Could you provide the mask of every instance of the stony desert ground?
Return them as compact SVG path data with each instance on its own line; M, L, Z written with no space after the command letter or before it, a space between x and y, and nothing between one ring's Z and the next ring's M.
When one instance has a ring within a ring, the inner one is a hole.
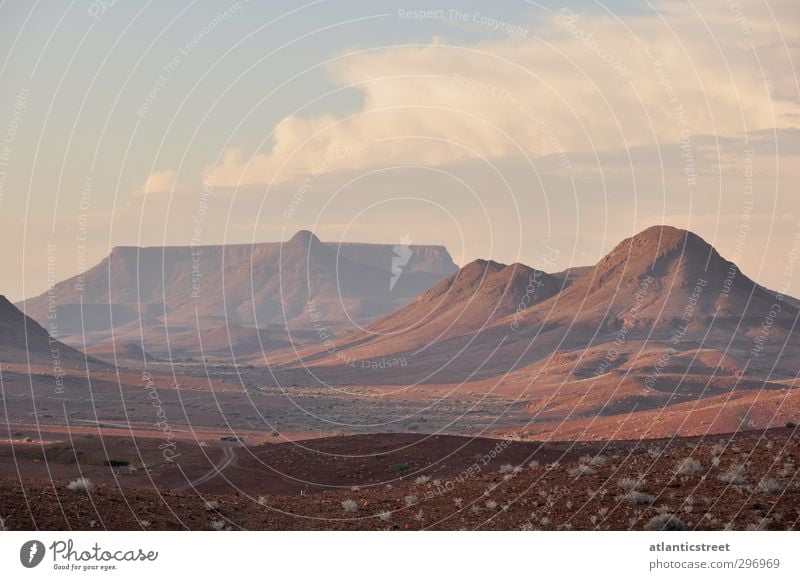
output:
M524 442L509 440L399 434L360 435L247 446L234 443L177 442L175 460L165 462L156 438L111 436L70 438L50 432L50 443L15 441L0 446L0 503L5 529L322 530L636 530L647 529L726 530L800 530L800 433L795 426L738 434L637 441L589 442ZM86 485L73 483L81 477L89 479Z

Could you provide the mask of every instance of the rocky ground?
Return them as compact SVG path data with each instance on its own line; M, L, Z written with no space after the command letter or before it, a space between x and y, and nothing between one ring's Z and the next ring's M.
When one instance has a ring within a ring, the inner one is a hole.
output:
M605 443L539 443L415 435L367 435L321 439L299 446L297 441L253 448L235 446L234 452L202 449L208 463L187 461L182 484L165 470L146 471L147 477L120 484L119 469L107 468L108 478L96 471L89 489L72 489L64 467L56 478L4 475L0 487L0 516L6 529L325 530L560 530L614 530L668 528L711 530L800 530L800 433L795 427L703 437ZM118 455L125 448L118 440L113 448ZM177 492L189 482L196 486Z

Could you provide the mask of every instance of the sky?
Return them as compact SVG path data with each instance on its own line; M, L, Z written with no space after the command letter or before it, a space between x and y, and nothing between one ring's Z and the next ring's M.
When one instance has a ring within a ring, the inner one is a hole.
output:
M696 231L761 284L800 296L800 163L800 88L796 72L800 56L800 8L795 0L669 0L661 2L384 2L380 1L156 2L125 0L42 2L15 0L0 3L0 262L5 273L0 291L14 301L33 296L104 259L112 247L264 242L290 238L298 229L311 229L324 241L400 243L407 235L416 243L445 245L459 265L476 258L525 263L551 271L594 263L620 241L648 226L664 223Z

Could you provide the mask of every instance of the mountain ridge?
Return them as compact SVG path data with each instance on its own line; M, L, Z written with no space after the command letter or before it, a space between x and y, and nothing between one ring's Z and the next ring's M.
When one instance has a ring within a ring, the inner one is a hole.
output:
M146 335L143 348L154 355L168 352L166 333L197 333L197 328L211 329L230 324L251 327L261 327L276 324L300 329L314 327L306 308L312 300L332 331L342 332L386 314L409 302L457 268L445 247L409 245L407 258L393 282L393 260L395 246L380 244L366 246L350 243L340 251L338 244L321 242L313 233L302 229L287 241L252 244L190 246L117 246L100 262L82 274L57 283L51 291L19 302L18 306L36 320L45 322L53 304L62 336L81 345L85 333L87 343L103 342L115 337L127 341L139 341L142 332Z
M418 377L449 376L454 380L497 375L540 362L560 350L576 352L606 344L608 349L620 350L642 341L658 344L663 351L673 342L687 349L692 343L751 359L751 368L769 372L770 361L779 360L781 345L800 353L800 337L792 330L800 312L791 300L783 300L783 308L772 317L777 294L755 283L736 268L731 281L730 272L734 266L697 234L669 226L654 226L623 240L593 267L571 277L569 269L559 277L541 272L547 290L537 299L523 304L512 271L529 276L535 269L482 260L472 262L404 308L381 319L340 346L336 356L321 356L312 350L301 352L316 366L335 368L338 360L413 359L416 365L409 363L404 380L413 383ZM488 298L470 319L459 325L453 306L441 307L451 296L456 304ZM757 357L763 325L770 324L770 356ZM522 307L509 309L504 300L512 295ZM427 315L442 307L445 321ZM790 372L783 358L781 373ZM492 289L492 280L500 282Z

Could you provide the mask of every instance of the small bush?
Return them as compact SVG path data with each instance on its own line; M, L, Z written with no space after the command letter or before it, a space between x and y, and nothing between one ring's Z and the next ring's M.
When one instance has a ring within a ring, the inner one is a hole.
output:
M670 513L664 513L651 518L644 527L645 530L652 531L685 531L689 529L689 526Z
M623 478L618 481L620 487L626 492L630 492L636 489L643 481L639 479L627 478Z
M575 477L587 475L592 475L596 473L596 472L590 465L586 464L582 464L570 469L568 473L572 476Z
M775 480L770 478L765 477L758 483L757 490L762 493L773 495L781 494L784 490L784 486Z
M633 490L624 495L623 499L629 503L640 505L652 505L655 501L655 497L649 494Z
M5 522L5 521L1 516L0 519L0 531L9 531L10 529Z
M513 471L514 469L513 465L509 463L504 463L506 464L501 465L499 469L500 474L501 473L508 473Z
M604 465L607 460L605 456L600 455L594 456L589 455L585 455L579 458L579 463L591 465L596 466L600 466Z
M702 469L702 464L698 461L690 457L686 458L677 465L675 469L675 475L690 475L699 473Z
M212 500L210 501L205 501L204 506L205 511L217 511L220 509L220 505L218 501L216 500Z
M789 429L795 429L797 428L797 424L796 423L792 421L788 421L785 426Z
M358 504L353 500L345 500L341 502L341 504L345 511L349 513L353 513L358 511Z
M87 478L79 478L72 481L67 486L69 490L74 491L81 491L89 493L93 491L94 487L90 480Z
M381 511L378 515L379 519L385 522L387 522L391 519L391 515L392 515L390 511Z
M733 465L719 476L720 481L734 485L745 485L745 467L742 465Z
M129 461L125 460L117 459L108 459L103 462L105 466L114 467L124 467L129 465Z
M410 465L406 463L399 463L395 464L389 465L389 471L400 474L405 472L410 469Z
M213 520L210 524L212 529L216 531L220 531L224 530L225 526L225 522L222 520Z
M429 476L423 475L419 476L415 479L415 484L419 485L423 485L429 482L431 478L429 477L431 476Z
M490 499L485 502L486 507L491 510L492 510L496 509L498 504L495 500Z
M405 496L404 500L407 507L410 507L418 503L419 499L417 495L413 494L412 494Z

